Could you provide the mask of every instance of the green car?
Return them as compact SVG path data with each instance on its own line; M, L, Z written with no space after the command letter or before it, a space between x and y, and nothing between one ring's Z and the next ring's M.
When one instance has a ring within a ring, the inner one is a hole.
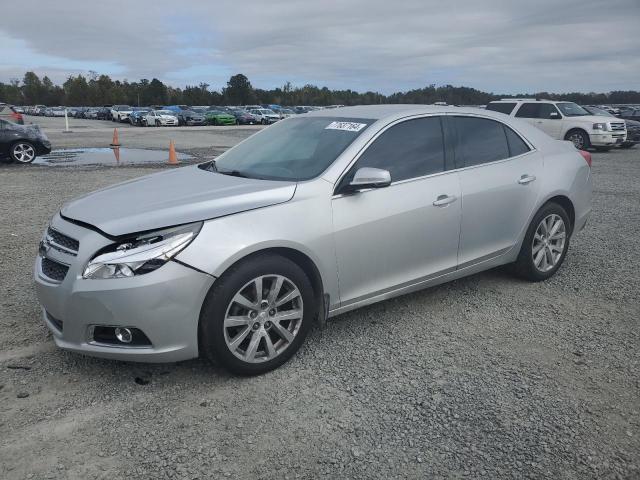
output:
M213 110L205 112L205 120L208 125L236 125L236 118L232 115L220 111Z

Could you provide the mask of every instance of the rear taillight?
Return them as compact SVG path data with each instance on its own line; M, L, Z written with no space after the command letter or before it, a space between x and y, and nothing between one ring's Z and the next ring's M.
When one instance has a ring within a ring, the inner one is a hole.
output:
M587 151L581 150L579 150L579 152L582 156L590 168L591 168L592 164L592 158L591 154Z
M18 112L16 112L12 111L10 115L16 122L22 122L23 120L23 119L22 115Z

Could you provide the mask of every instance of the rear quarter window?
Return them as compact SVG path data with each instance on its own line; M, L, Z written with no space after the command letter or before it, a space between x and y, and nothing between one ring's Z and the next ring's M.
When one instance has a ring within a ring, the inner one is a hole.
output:
M518 156L530 151L530 149L527 144L523 141L521 137L517 134L510 128L505 125L503 125L508 144L510 155L512 157Z
M497 102L493 103L489 103L486 107L486 110L488 110L506 114L508 115L512 112L516 105L516 102Z

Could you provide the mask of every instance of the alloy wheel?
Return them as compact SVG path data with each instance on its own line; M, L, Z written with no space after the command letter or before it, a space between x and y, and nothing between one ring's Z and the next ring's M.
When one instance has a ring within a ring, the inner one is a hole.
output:
M568 140L572 141L574 145L577 149L583 149L585 145L585 143L584 138L582 134L578 132L574 132L569 136Z
M547 272L554 268L560 260L564 251L566 240L566 228L563 220L558 214L551 214L544 218L539 224L534 235L532 245L532 256L535 267L542 272Z
M234 295L227 308L224 320L224 338L227 346L234 356L248 363L257 363L269 361L278 356L291 345L300 330L303 318L303 301L299 288L289 279L281 275L262 275L247 283Z
M23 143L17 143L13 148L13 156L15 160L21 163L30 163L35 157L35 151L33 147L29 144Z

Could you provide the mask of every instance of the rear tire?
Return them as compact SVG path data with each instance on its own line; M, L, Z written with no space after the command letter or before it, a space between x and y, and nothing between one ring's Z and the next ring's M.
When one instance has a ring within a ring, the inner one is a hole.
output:
M514 272L521 277L530 281L535 282L546 280L555 274L562 264L568 250L571 233L571 226L569 218L564 208L555 203L551 202L544 205L533 218L523 241L519 255L513 266Z
M282 256L273 254L259 254L243 261L227 270L214 284L208 293L201 310L199 326L200 352L209 359L218 363L231 372L240 375L259 375L274 369L285 363L299 349L308 333L317 311L312 286L306 274L297 264ZM292 318L276 320L286 315ZM258 295L258 285L262 286Z

